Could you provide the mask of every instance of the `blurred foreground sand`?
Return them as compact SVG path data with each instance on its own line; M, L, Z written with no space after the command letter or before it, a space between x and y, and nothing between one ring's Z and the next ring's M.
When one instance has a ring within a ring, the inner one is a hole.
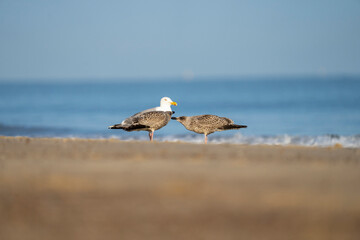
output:
M18 137L0 137L0 240L24 239L29 240L50 239L145 239L149 240L176 239L244 239L249 240L310 239L360 239L360 149L235 145L225 144L213 145L174 143L126 142L115 140L43 139Z

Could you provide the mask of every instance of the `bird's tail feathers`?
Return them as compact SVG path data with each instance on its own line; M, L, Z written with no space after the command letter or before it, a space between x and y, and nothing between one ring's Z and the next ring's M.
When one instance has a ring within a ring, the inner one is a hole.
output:
M138 131L143 130L149 128L149 126L145 125L137 124L133 125L129 125L115 124L117 125L109 126L108 129L121 129L127 131Z
M135 124L137 125L132 125L125 127L120 128L124 130L127 131L137 131L144 130L149 128L149 126L140 124Z
M116 125L109 126L108 129L122 129L125 127L121 124L114 124Z
M222 127L223 130L238 129L243 128L247 128L247 126L245 125L229 124L231 125L226 125Z

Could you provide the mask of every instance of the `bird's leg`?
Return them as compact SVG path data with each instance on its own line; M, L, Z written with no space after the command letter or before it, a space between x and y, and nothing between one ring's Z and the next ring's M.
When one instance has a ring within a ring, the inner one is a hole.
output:
M150 141L153 141L153 136L154 132L152 131L148 133L150 134L149 135Z
M208 135L204 134L205 138L205 142L204 140L205 144L207 144L207 136Z

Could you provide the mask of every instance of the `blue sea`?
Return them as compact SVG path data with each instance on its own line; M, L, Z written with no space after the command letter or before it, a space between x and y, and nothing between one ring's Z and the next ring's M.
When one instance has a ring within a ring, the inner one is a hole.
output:
M105 81L97 80L77 82L66 81L62 82L0 82L0 136L54 137L88 138L99 139L115 138L123 140L148 140L148 132L127 132L120 130L108 130L107 126L119 123L125 118L139 111L159 105L160 98L166 95L179 104L173 107L176 116L187 116L203 114L213 114L230 118L239 124L245 124L249 128L233 131L219 132L209 135L209 143L216 143L288 145L331 146L338 143L346 147L360 148L360 77L318 77L274 78L206 79L187 81L180 79L163 79L159 81ZM181 141L199 143L203 142L203 136L189 131L176 121L171 121L167 126L155 132L155 141Z

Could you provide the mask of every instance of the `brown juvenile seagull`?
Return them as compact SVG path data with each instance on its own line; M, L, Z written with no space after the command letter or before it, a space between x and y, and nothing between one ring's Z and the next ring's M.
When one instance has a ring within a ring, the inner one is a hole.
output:
M171 116L174 112L171 109L171 105L177 106L177 103L173 101L168 97L163 97L160 101L160 106L145 110L141 112L137 113L121 122L122 123L107 127L110 129L122 129L129 132L134 131L148 131L149 135L150 141L154 141L153 140L154 131L159 129L165 126L170 120Z
M121 124L117 124L112 126L109 126L109 129L122 129L129 132L136 131L148 131L149 135L150 141L154 141L153 140L154 131L159 129L167 125L170 120L173 113L172 111L152 111L148 112L138 113L124 120Z
M176 120L182 124L185 128L189 130L200 134L204 134L205 138L205 145L207 142L207 135L208 135L217 131L231 130L234 129L246 128L248 126L244 125L240 125L234 124L234 121L228 118L216 116L217 115L199 115L197 116L189 116L173 117L170 119Z

